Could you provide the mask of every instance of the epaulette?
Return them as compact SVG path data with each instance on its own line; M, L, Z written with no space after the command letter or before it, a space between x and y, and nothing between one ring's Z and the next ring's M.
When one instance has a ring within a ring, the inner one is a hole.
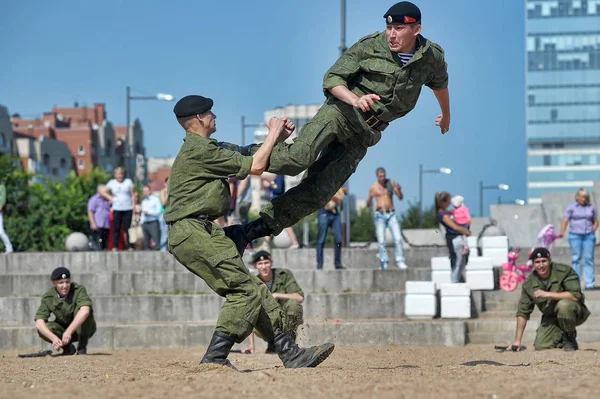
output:
M375 32L360 39L359 42L362 42L368 39L374 38L378 36L379 34L379 32Z

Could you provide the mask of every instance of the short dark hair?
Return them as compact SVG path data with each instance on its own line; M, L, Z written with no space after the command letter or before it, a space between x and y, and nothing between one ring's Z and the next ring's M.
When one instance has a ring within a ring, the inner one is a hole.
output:
M378 167L376 170L376 174L380 173L378 172L383 172L385 175L386 171L383 167Z

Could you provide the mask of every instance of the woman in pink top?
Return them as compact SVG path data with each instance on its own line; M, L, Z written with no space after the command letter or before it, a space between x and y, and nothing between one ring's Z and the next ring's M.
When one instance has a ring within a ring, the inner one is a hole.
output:
M452 198L451 202L454 208L452 211L453 218L455 222L463 228L470 229L471 219L469 208L464 204L464 197L457 195ZM463 235L464 245L463 254L469 253L469 248L467 238L468 237Z

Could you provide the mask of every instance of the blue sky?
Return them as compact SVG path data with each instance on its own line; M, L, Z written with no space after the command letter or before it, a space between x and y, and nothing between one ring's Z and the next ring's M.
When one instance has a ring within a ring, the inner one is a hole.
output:
M284 104L322 103L321 77L339 56L340 34L339 0L275 1L189 1L63 0L59 2L6 0L0 3L0 49L3 61L0 65L0 103L28 118L40 115L55 105L106 103L109 120L116 124L125 124L125 87L130 86L140 95L167 92L180 98L193 92L214 98L218 119L217 139L240 142L240 118L244 114L249 122L261 122L264 110ZM424 181L424 203L428 204L439 189L462 195L475 216L479 210L479 180L488 185L503 183L510 185L509 192L485 191L485 205L496 202L499 193L505 201L526 197L526 158L524 88L524 1L422 0L416 1L423 13L423 35L444 47L449 68L452 120L450 132L443 137L432 123L440 110L431 91L425 87L415 111L390 125L378 146L371 148L350 181L351 193L365 199L378 166L386 167L389 176L402 185L406 200L396 204L401 211L418 198L418 164L423 163L426 168L450 167L453 175L426 175ZM184 137L172 114L173 103L150 101L132 101L132 116L140 118L145 132L145 143L149 156L175 156ZM347 0L347 47L363 36L384 29L383 14L394 2Z

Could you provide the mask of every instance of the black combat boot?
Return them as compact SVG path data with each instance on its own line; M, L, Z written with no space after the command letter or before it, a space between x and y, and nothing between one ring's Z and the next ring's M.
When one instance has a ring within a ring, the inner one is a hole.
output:
M87 336L80 336L79 339L77 349L77 355L85 355L87 354L87 350L88 338Z
M75 355L77 351L76 350L75 346L71 343L69 343L69 344L63 347L62 356L68 356Z
M578 344L576 340L577 334L576 330L572 332L563 332L563 350L566 351L574 351L578 350Z
M315 367L324 361L333 351L335 346L331 343L327 343L322 345L308 348L301 348L296 344L291 336L287 334L280 334L273 339L273 347L286 368L296 368Z
M231 364L227 358L231 349L236 341L233 338L223 333L218 332L214 332L210 343L205 354L200 363L201 364L217 364L229 367L237 371L237 368Z
M239 254L242 255L249 243L259 238L271 235L272 233L271 229L267 225L263 218L258 218L244 225L234 225L223 228L224 234L234 242Z

